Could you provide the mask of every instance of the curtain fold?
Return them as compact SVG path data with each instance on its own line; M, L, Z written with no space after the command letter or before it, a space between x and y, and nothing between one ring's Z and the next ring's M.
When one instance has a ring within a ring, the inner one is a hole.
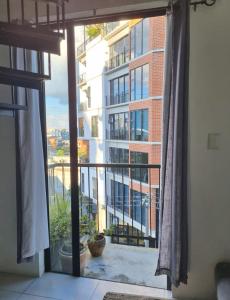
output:
M187 151L188 129L188 84L189 62L189 0L177 0L172 3L172 8L167 15L167 27L166 60L164 96L163 119L163 133L161 197L159 256L156 275L166 274L170 278L173 285L178 287L180 283L187 283L188 255L187 194Z
M39 103L39 91L35 90L20 88L16 88L16 95L18 103L24 105L25 101L25 97L27 97L27 102L28 110L24 111L18 111L16 117L16 138L18 149L17 157L19 168L17 176L18 176L20 186L17 192L21 194L17 198L17 214L18 218L17 223L17 238L18 236L17 262L19 263L30 260L39 252L49 247L48 219L47 212L47 200L45 178L45 173L43 147ZM24 58L22 49L16 49L16 64L18 69L22 68ZM32 55L32 51L27 51L26 60L28 68L32 71L32 66L36 64L36 57Z

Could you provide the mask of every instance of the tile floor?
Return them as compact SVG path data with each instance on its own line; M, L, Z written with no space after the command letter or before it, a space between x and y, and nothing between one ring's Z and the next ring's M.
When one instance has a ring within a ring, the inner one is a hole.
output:
M115 282L121 282L127 284L134 284L144 286L153 287L161 289L167 289L167 278L165 275L159 276L155 276L155 271L157 267L158 255L158 249L123 245L107 243L102 256L96 257L92 257L88 249L86 253L86 265L84 269L84 277L103 280L109 280ZM54 270L60 272L62 271L60 256L57 256L56 263L52 268Z
M171 292L161 289L156 289L147 287L124 284L85 278L77 278L67 275L48 273L44 274L41 278L33 278L15 275L0 273L0 300L45 300L49 299L62 300L102 300L106 292L118 292L141 295L156 297L158 299L172 299Z

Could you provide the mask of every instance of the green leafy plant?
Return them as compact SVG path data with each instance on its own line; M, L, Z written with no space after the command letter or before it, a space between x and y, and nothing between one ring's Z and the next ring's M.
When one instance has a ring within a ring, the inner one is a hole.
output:
M65 200L61 197L60 196L56 196L56 201L52 204L50 206L50 233L51 243L54 244L60 241L71 241L71 204L70 200ZM83 215L81 218L80 223L80 237L83 237L89 235L88 224L89 223L87 215ZM79 197L82 197L81 193Z
M95 38L96 37L102 33L103 29L103 25L101 24L93 24L95 25L90 25L86 26L86 30L87 36L91 39Z
M105 236L112 236L114 234L116 227L114 224L111 224L109 228L103 230Z
M71 216L70 201L66 201L61 197L57 197L55 203L51 204L50 207L50 235L51 241L53 244L62 240L70 239L71 233Z
M97 229L96 222L93 220L89 220L88 225L88 231L89 237L89 241L92 242L96 241L98 238L98 234L99 234Z
M65 154L65 152L63 148L59 148L58 150L57 148L56 155L59 156L64 156Z

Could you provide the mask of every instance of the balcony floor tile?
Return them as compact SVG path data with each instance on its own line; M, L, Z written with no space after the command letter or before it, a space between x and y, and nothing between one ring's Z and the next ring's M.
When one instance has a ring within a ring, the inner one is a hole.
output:
M92 278L139 285L165 289L167 288L167 276L154 276L157 264L158 256L158 251L157 249L142 247L113 244L107 244L105 248L102 256L96 258L92 257L88 251L87 256L87 263L86 267L84 271L84 276Z

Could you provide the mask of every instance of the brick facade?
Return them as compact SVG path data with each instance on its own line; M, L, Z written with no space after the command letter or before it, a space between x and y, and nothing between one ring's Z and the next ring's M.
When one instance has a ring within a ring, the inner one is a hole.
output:
M148 109L148 127L149 135L148 142L140 142L138 141L129 143L129 151L148 153L148 164L161 164L161 148L162 126L163 81L164 67L164 56L165 34L165 24L166 20L165 17L152 17L149 22L149 42L151 51L146 54L139 57L129 63L129 71L146 64L149 64L149 98L136 101L129 103L129 111L144 109ZM156 195L157 191L156 189L159 185L160 176L159 169L151 169L148 173L148 184L141 183L134 180L129 184L130 189L133 189L140 192L151 194L151 203L149 208L150 227L153 231L156 227Z

